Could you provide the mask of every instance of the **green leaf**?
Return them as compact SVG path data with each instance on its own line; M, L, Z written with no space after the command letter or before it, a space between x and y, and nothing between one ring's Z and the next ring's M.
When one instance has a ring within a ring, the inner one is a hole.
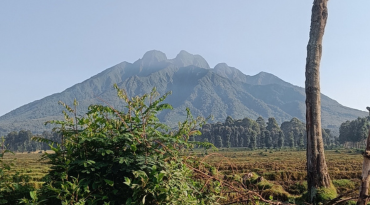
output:
M33 200L37 200L37 196L36 191L32 191L30 192L30 196Z
M131 205L132 203L132 199L130 198L128 198L126 202L126 205Z
M129 186L131 185L131 179L127 177L125 177L125 182L123 183Z
M115 153L111 150L106 150L104 151L108 154L113 154Z
M131 148L134 153L137 149L137 148L135 144L133 144L132 143Z
M103 180L109 185L112 186L114 185L114 182L110 180L106 179Z
M163 171L161 171L158 175L157 179L158 181L162 181L162 180L166 173Z

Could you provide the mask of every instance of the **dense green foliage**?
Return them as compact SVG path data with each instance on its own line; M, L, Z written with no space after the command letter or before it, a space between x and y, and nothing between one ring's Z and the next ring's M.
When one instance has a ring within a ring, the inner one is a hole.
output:
M153 89L152 93L129 99L124 91L117 88L118 96L125 101L126 105L124 111L119 111L109 106L91 105L88 112L85 116L78 116L76 110L77 104L72 108L62 103L67 110L64 112L65 120L49 122L57 125L55 131L62 136L61 143L51 144L54 153L44 155L51 165L51 170L45 177L45 184L32 199L40 204L190 204L211 204L216 203L215 191L199 191L203 188L203 182L193 178L193 170L187 165L192 162L187 160L182 155L188 156L187 151L193 145L188 141L190 136L200 134L195 128L204 120L200 118L194 119L189 112L186 120L178 125L178 129L170 130L158 121L157 114L163 110L172 108L167 104L160 104L168 95L156 99L158 93ZM50 140L36 137L35 140L45 142ZM23 202L30 203L26 198Z
M240 120L233 120L229 115L226 119L224 123L207 124L203 125L201 129L202 135L195 138L199 141L205 141L213 143L217 147L244 147L253 149L262 148L270 148L295 147L303 149L306 145L306 129L305 124L300 121L296 118L294 118L289 121L283 122L280 127L274 118L268 118L267 124L262 117L258 117L255 121L251 119L247 118ZM325 147L332 147L339 144L338 143L337 137L333 136L328 128L322 130Z

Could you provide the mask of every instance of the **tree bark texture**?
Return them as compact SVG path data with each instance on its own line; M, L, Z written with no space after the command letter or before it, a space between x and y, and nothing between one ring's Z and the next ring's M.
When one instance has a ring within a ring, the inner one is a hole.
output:
M306 91L306 119L307 141L307 172L308 192L308 196L311 203L315 203L316 197L317 189L321 187L327 187L331 186L331 182L326 163L325 158L321 127L321 108L320 75L320 64L322 52L322 41L328 15L327 4L327 0L314 0L312 11L310 32L309 41L307 47L306 72L305 93Z
M363 155L364 155L364 158L362 170L362 179L360 189L359 197L357 203L357 205L366 205L369 200L368 198L368 194L370 178L370 128L369 131L367 140L366 149ZM369 111L369 116L370 114L370 109L368 109Z

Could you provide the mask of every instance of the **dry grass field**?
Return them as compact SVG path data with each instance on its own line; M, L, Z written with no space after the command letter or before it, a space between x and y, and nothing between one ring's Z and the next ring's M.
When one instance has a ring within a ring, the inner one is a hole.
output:
M10 162L11 161L13 162L13 166L11 171L10 172L14 173L18 172L21 175L25 175L29 176L30 181L28 182L31 184L36 188L37 188L41 187L43 182L41 182L42 177L44 177L47 173L49 169L49 166L43 162L40 161L42 154L40 153L21 153L9 154L9 153L4 156L4 161Z
M306 152L303 150L256 150L252 151L242 148L234 149L221 149L216 152L210 152L206 155L203 150L196 150L195 153L200 156L202 156L202 160L206 161L218 168L221 173L225 175L225 177L237 175L241 176L253 172L267 180L269 184L265 184L269 186L277 185L281 187L292 196L297 196L302 195L305 191L307 186L305 181L306 173ZM343 193L351 190L357 190L359 185L363 159L360 150L340 149L342 150L326 150L326 157L330 175L339 193ZM14 166L12 172L19 172L30 177L30 183L38 188L42 185L41 178L48 172L49 166L40 160L42 153L16 153L15 155L7 154L3 160L14 160ZM357 191L353 192L357 195Z
M272 183L268 186L281 185L290 195L295 196L301 195L307 190L306 179L306 150L260 150L248 151L242 148L238 149L221 149L217 152L208 152L209 155L201 154L208 162L216 166L223 173L228 176L237 175L242 176L252 172L257 174ZM360 150L340 149L342 150L329 150L325 151L329 173L338 192L340 194L353 190L353 194L357 196L357 191L360 184L363 157Z

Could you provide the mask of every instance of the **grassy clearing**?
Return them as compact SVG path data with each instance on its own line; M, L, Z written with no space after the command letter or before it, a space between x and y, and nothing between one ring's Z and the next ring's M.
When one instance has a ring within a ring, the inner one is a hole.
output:
M41 182L41 179L47 174L49 170L49 166L43 162L40 161L42 154L40 153L15 153L14 155L12 154L6 154L4 158L4 161L8 161L8 162L12 161L14 166L12 168L11 173L17 173L17 172L21 175L25 175L29 177L30 181L28 183L33 185L35 188L39 188L42 186L43 182Z
M236 148L232 149L221 149L215 153L208 152L209 155L206 160L219 168L220 172L227 175L238 174L241 176L251 172L255 172L260 176L276 185L280 185L286 191L292 195L301 195L307 190L306 177L306 150L271 150L267 149L250 151L244 148ZM358 150L326 150L326 155L327 163L330 175L333 180L333 184L338 190L338 194L340 194L359 187L362 167L363 158L361 154Z
M202 154L203 150L196 150L194 153L205 157L203 159L215 165L219 169L219 173L228 178L233 178L238 177L242 179L245 175L252 172L251 184L253 188L259 190L261 194L267 198L271 198L286 201L295 201L307 191L306 174L306 151L302 150L256 150L252 151L241 148L235 149L224 149L217 152L208 152L209 155ZM326 151L326 157L330 175L333 180L333 184L336 188L339 194L340 194L359 188L363 157L357 150L342 150L330 150ZM30 177L30 183L38 189L42 186L41 178L48 172L49 168L47 164L39 161L42 154L38 153L17 153L14 155L9 154L5 156L5 160L13 160L15 157L13 172L19 172Z

